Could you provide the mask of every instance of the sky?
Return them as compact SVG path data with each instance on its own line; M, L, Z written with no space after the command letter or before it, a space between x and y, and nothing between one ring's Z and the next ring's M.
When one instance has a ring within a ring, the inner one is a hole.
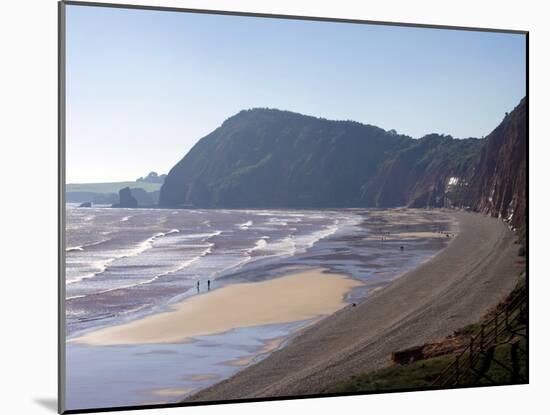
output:
M151 172L166 173L203 137L222 124L224 120L244 109L259 107L277 108L330 119L358 121L417 138L430 133L444 133L460 138L487 136L525 95L525 36L516 34L293 20L68 5L66 15L66 174L68 183L106 182L132 180Z

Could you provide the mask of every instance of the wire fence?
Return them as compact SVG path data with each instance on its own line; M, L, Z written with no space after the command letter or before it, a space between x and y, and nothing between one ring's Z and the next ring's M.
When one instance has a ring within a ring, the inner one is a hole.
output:
M455 360L443 370L432 384L433 387L447 387L460 385L464 378L472 373L480 359L488 350L493 350L496 345L509 342L518 333L514 331L515 323L526 321L527 313L527 291L524 287L514 295L512 299L502 308L496 312L494 316L488 321L482 324L478 332L470 338L469 344L459 353L455 356Z

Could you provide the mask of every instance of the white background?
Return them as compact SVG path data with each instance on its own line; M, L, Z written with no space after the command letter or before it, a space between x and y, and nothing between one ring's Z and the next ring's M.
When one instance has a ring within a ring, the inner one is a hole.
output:
M57 158L57 11L56 0L12 0L2 2L0 9L0 157L1 197L0 234L0 308L1 388L0 412L11 414L53 414L56 399L57 363L56 313L57 309L57 202L56 196ZM508 414L544 412L541 408L547 406L550 369L546 349L549 343L548 302L550 274L544 272L545 235L549 234L544 210L547 205L548 128L549 36L548 14L543 1L473 0L448 1L434 0L339 1L301 0L264 0L136 1L143 4L286 14L530 30L530 218L531 358L531 385L523 386L290 401L144 411L140 413L174 414L278 414L284 412L348 413L358 411L373 413L442 414L462 414L466 411Z

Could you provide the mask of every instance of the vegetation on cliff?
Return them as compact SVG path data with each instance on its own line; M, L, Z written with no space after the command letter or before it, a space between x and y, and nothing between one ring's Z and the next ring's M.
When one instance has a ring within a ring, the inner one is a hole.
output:
M160 191L159 205L163 207L254 208L325 208L348 207L457 207L473 209L504 218L517 228L523 225L526 212L526 103L524 99L489 136L483 139L456 139L450 136L432 134L416 139L380 128L351 121L332 121L285 111L261 108L243 111L225 121L220 127L202 139L170 170Z

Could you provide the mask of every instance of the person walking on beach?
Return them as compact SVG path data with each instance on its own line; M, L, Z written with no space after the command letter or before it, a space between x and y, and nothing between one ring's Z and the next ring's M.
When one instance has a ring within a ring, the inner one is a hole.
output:
M200 281L197 281L197 292L200 292Z
M207 282L208 292L210 289L210 285L211 283L209 279Z

